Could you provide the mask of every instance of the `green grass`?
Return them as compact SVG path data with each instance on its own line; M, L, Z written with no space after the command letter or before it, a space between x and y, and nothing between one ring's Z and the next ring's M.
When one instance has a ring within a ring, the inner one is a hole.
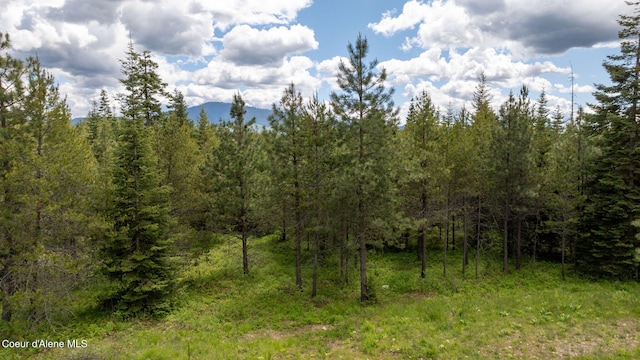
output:
M250 276L242 275L240 247L236 240L223 241L206 254L181 266L175 311L163 319L126 321L88 312L58 332L36 337L59 341L69 339L88 339L88 346L84 349L22 350L0 349L0 358L71 359L309 359L505 359L512 358L535 359L571 358L584 359L640 359L640 285L636 283L593 282L570 276L563 283L558 265L545 263L527 264L520 270L503 276L498 265L482 264L480 277L476 279L472 266L462 278L460 252L449 252L447 277L442 275L441 253L431 253L427 279L421 279L415 254L390 254L370 253L368 265L371 284L376 294L377 304L359 304L357 269L352 268L351 285L345 287L336 266L323 267L316 299L309 298L311 275L310 259L305 259L304 288L301 292L294 287L293 251L289 245L276 242L274 236L250 241Z

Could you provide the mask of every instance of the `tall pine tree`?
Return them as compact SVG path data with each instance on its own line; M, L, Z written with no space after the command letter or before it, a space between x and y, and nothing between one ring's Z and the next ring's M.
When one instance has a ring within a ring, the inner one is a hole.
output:
M249 274L248 238L253 226L253 205L256 188L256 174L258 170L257 156L258 146L257 134L253 128L256 118L245 119L246 112L245 103L240 94L234 94L233 101L230 111L231 120L223 121L219 129L219 146L213 149L213 156L209 157L204 170L205 176L212 179L216 196L212 200L216 206L218 220L222 226L222 230L230 230L241 235L243 272Z
M171 242L167 234L170 218L169 188L161 185L161 177L158 172L158 162L152 149L150 132L144 124L150 124L155 117L155 100L151 101L144 89L152 87L139 79L145 79L142 75L154 67L131 48L123 65L123 77L121 81L125 86L126 92L121 96L122 106L124 110L123 123L114 156L113 180L114 188L112 209L110 215L113 222L113 229L103 248L105 271L112 283L103 300L104 306L128 316L144 313L156 313L166 310L167 298L172 288L172 268L168 258ZM146 76L153 79L158 76Z
M304 208L303 197L304 185L302 179L302 168L306 160L303 153L303 135L301 129L304 109L302 95L297 91L292 83L285 90L279 104L273 106L273 112L269 119L273 141L273 149L272 153L276 159L272 170L276 173L275 176L279 181L276 187L283 200L288 202L286 208L291 210L294 224L294 240L296 255L295 259L296 267L296 286L302 288L302 260L301 245L304 228Z
M351 195L353 230L359 249L360 273L360 301L369 301L371 293L367 281L367 245L379 243L389 228L389 221L394 217L395 196L392 166L392 153L389 148L393 133L397 129L397 111L392 100L393 89L385 88L386 73L384 69L378 73L376 60L366 63L369 46L366 38L359 34L355 44L348 44L349 57L347 61L341 61L339 66L338 83L342 93L331 93L331 100L334 111L347 125L345 145L350 162L346 169L344 181L351 189Z
M640 242L636 236L638 229L632 223L640 218L640 131L639 127L640 73L640 2L627 2L633 9L633 15L620 15L618 22L622 28L618 35L621 42L620 54L610 55L603 65L611 80L611 85L597 85L594 95L598 103L593 107L596 113L593 117L592 128L596 133L593 139L601 153L592 164L589 178L586 185L586 204L582 227L582 238L577 249L579 253L579 265L585 271L591 272L595 271L615 278L627 278L635 275L638 264L635 258L635 253L640 246Z
M423 91L418 98L412 98L403 135L408 139L408 155L410 166L407 182L407 194L406 198L408 215L416 221L419 235L418 240L419 253L421 261L421 278L426 277L426 259L428 223L429 205L433 203L434 194L437 188L434 177L439 171L436 146L440 132L438 127L439 115L427 92Z

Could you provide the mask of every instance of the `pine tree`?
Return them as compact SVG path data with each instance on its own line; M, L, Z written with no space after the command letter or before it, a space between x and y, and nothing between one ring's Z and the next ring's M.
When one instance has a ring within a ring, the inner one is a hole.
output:
M296 265L296 286L302 289L302 260L301 245L304 228L304 214L303 193L306 189L302 181L302 168L305 162L301 126L304 109L302 95L297 91L292 83L285 90L278 105L273 105L272 114L269 118L272 137L273 155L276 159L272 168L278 181L277 188L281 198L289 203L286 207L293 213L294 231L294 240L296 255L295 261Z
M158 64L151 59L151 54L149 51L137 52L134 50L133 43L130 43L125 59L121 61L123 77L120 81L125 88L125 93L119 94L119 98L121 105L121 111L124 117L132 119L142 117L146 127L158 124L162 113L160 98L165 96L165 89L167 84L163 82L158 74Z
M492 98L485 74L483 72L478 79L478 83L473 95L474 114L469 136L473 151L469 155L471 173L469 180L470 196L474 197L476 206L475 213L475 276L479 276L480 249L489 227L490 218L488 208L491 193L485 190L491 187L490 173L492 168L491 149L497 125L497 117L490 104Z
M193 135L198 146L200 159L198 162L198 167L200 171L199 182L197 192L201 198L199 203L200 207L196 212L192 225L197 230L212 230L216 227L213 225L216 212L214 202L216 196L215 185L216 179L208 173L207 167L213 163L214 149L218 149L219 143L215 127L209 120L204 107L201 107L194 133Z
M547 213L543 226L550 232L557 235L560 239L560 244L562 269L561 275L564 281L566 272L565 266L568 251L567 246L576 235L579 216L578 210L580 209L583 198L580 193L580 171L578 139L578 129L575 124L568 124L566 130L562 133L557 133L553 138L549 150L545 155L545 166L542 170L544 178L541 188L544 192L545 206Z
M513 220L515 220L517 230L515 242L516 258L516 267L520 267L522 233L521 229L531 193L531 168L532 164L531 145L531 108L528 98L528 90L523 86L518 100L512 93L501 107L498 122L500 127L495 129L494 138L494 165L493 170L494 192L497 202L502 209L503 253L503 272L508 272L508 263L509 245L513 228Z
M69 290L74 288L83 275L74 274L74 267L78 266L87 245L84 241L98 223L89 209L90 199L94 194L94 188L96 164L89 147L78 130L71 127L71 116L65 100L60 94L52 75L42 67L38 59L31 59L29 63L27 94L24 102L23 115L29 126L24 129L30 150L16 166L14 174L23 186L21 212L16 214L15 219L21 224L23 240L32 244L33 252L29 254L31 274L30 288L24 289L32 294L29 302L22 302L23 313L29 314L29 318L35 322L45 318L51 321L56 312L55 308L62 310L69 307L64 303L70 300Z
M183 96L177 89L170 95L169 112L163 116L162 124L157 127L154 133L154 147L158 160L158 168L161 178L161 184L170 186L171 210L171 216L178 220L178 224L186 226L196 222L199 216L198 212L201 208L200 203L202 199L198 191L202 175L198 167L203 163L196 140L193 136L193 125L187 116L187 107Z
M549 111L547 107L548 103L545 91L543 89L537 102L535 114L533 119L532 138L532 150L534 171L532 172L534 186L533 203L533 211L535 215L535 225L533 233L533 260L536 261L541 235L548 237L548 232L543 223L548 217L546 206L550 193L550 189L546 186L552 183L549 178L549 161L554 159L549 157L549 153L553 145L554 141L558 139L561 131L560 126L556 127L552 127Z
M1 319L6 322L10 322L15 314L10 299L21 289L21 282L16 268L21 262L24 251L28 252L29 248L24 249L18 241L13 230L15 228L14 215L20 211L19 193L16 187L20 184L15 182L12 176L15 166L15 160L20 158L28 150L24 148L26 144L22 139L24 133L20 130L26 122L21 114L26 92L24 86L24 78L28 69L24 65L22 61L9 55L10 43L9 35L0 33L0 51L4 52L0 56L0 192L0 290L2 290L2 310Z
M240 94L235 94L230 111L231 120L223 121L219 129L219 146L213 150L213 156L209 158L205 170L205 176L213 180L215 188L215 199L213 199L217 209L217 216L222 226L222 230L229 230L240 233L242 242L243 273L249 274L248 243L248 238L253 226L253 203L256 190L256 176L258 169L257 155L258 147L257 137L254 129L255 117L245 121L245 103Z
M115 151L114 167L112 171L114 188L112 209L110 215L114 225L111 235L107 240L103 248L105 271L112 284L102 301L105 306L128 316L144 313L158 313L166 310L167 298L172 289L172 268L168 258L171 242L167 234L170 218L169 188L161 185L161 179L157 167L157 159L153 153L150 134L146 127L155 116L147 101L149 99L143 90L151 86L138 81L142 76L138 71L146 72L153 64L140 65L146 61L131 49L122 65L125 78L121 80L127 92L121 96L122 106L124 113L122 128ZM150 78L158 77L145 74Z
M339 66L338 81L342 93L331 93L331 100L334 111L347 125L346 142L347 152L350 157L350 165L345 173L346 177L343 181L350 183L353 208L353 231L359 247L360 271L360 301L369 301L371 293L367 283L367 268L366 264L367 244L374 244L376 240L380 241L389 229L389 224L394 214L395 199L391 153L389 147L392 135L396 128L397 115L398 111L394 106L392 99L393 89L385 89L386 71L377 72L377 59L365 64L366 57L369 49L367 39L359 35L354 46L351 42L348 46L349 61L341 61Z
M103 88L100 93L99 101L92 101L92 106L84 122L86 125L87 135L87 139L91 145L95 157L98 162L103 168L107 168L110 160L111 154L115 146L117 132L116 119L112 111L108 94Z
M580 267L584 271L617 278L627 278L635 275L637 264L635 254L640 245L637 236L638 230L633 224L640 216L640 129L638 125L640 92L640 2L627 2L633 9L633 15L620 15L618 22L622 28L618 34L621 46L619 54L608 56L603 66L609 75L612 85L596 85L597 90L594 94L598 104L593 106L596 113L593 118L591 128L597 135L592 138L601 152L591 165L590 176L586 184L586 204L582 228L582 238L577 249Z
M21 61L4 54L0 58L0 186L2 190L0 212L0 284L3 322L16 324L14 328L24 327L30 328L42 320L55 321L63 312L68 311L69 295L85 275L73 273L75 266L82 266L79 259L86 249L84 239L95 223L88 205L95 179L95 167L89 147L79 132L70 125L70 114L65 100L60 95L53 76L42 67L37 58ZM5 34L0 42L1 50L9 49L9 38Z
M316 94L307 104L304 110L300 127L303 137L303 147L305 156L307 160L306 165L303 169L302 178L309 188L306 192L308 231L313 237L314 248L313 255L313 273L311 297L315 297L317 293L318 273L321 236L327 237L330 233L330 203L332 188L330 184L335 166L334 160L335 120L325 104L320 102Z
M438 163L437 154L438 154L437 143L441 135L438 127L439 115L427 92L423 91L419 97L412 99L403 134L408 142L407 152L410 164L406 194L411 197L406 199L407 204L406 209L410 217L416 220L419 236L418 240L419 254L421 261L421 278L426 277L426 256L427 242L426 237L428 230L429 203L433 208L434 196L437 188L435 174L442 170Z

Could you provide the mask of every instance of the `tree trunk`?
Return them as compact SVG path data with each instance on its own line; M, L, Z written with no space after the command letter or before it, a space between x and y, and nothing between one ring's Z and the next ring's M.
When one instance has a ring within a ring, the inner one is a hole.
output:
M565 232L563 228L562 235L562 266L561 270L562 274L562 279L564 282L565 278L565 255L566 239Z
M420 228L420 243L421 247L420 251L421 263L421 278L425 278L426 276L426 239L424 225L423 223L421 230Z
M521 267L521 236L522 220L520 214L518 217L518 232L517 236L516 253L516 268L519 270Z
M464 217L463 222L463 263L462 272L464 276L466 269L466 268L468 264L468 237L467 239L468 232L467 234L468 229L467 224L468 226L468 215L466 203L466 198L467 197L463 196L463 213Z
M298 190L299 185L297 179L294 184L296 193L295 194L295 212L296 216L295 233L296 267L296 285L298 288L302 288L301 263L301 225L300 202Z
M313 268L312 285L312 289L311 296L313 299L316 295L317 291L318 265L318 261L319 243L318 234L314 234L314 253Z
M349 227L347 226L345 234L346 235L345 244L344 251L345 249L345 274L344 272L345 280L345 284L349 286L349 270L348 261L350 256L349 249Z
M451 238L452 250L455 251L456 247L455 229L456 227L455 218L455 214L452 214L451 227L451 234L452 232Z
M503 230L503 272L506 273L508 272L508 205L506 201L505 203L504 209Z
M287 202L283 201L282 212L282 228L281 241L284 242L286 241L286 203Z
M481 202L480 197L478 194L477 201L478 206L477 209L477 221L476 242L475 267L475 274L476 278L478 277L479 257L480 242L481 234Z
M246 228L243 224L242 240L242 244L243 262L243 272L245 275L249 273L248 253L247 246L247 233Z
M367 285L366 261L366 242L364 236L361 235L360 240L360 285L361 291L360 302L364 302L369 300L369 293Z
M426 205L427 197L424 191L421 196L422 208L422 222L420 230L420 235L419 242L420 248L419 255L421 262L421 278L426 278L426 222Z
M446 240L445 241L444 253L443 262L443 275L446 275L447 265L447 245L448 237L445 237ZM440 227L439 231L440 237L441 242L442 240L442 227ZM448 229L447 227L447 231L448 233Z

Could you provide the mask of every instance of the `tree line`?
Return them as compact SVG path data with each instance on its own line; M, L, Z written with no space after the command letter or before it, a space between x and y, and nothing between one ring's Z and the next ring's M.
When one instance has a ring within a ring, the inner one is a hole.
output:
M428 252L441 253L443 273L448 273L447 252L462 251L462 273L479 276L479 263L500 259L505 273L539 259L561 261L563 278L566 265L587 276L637 280L640 259L640 143L638 127L639 51L640 17L635 3L633 16L620 15L621 54L609 56L604 64L613 85L598 85L590 113L581 108L567 119L559 108L550 110L545 92L532 101L525 85L494 110L487 77L480 73L471 106L457 111L437 108L426 90L412 100L403 127L386 81L387 72L367 57L370 45L362 35L347 47L348 57L338 65L338 89L325 102L315 96L305 100L292 83L284 89L280 101L273 105L268 128L258 130L253 119L247 119L241 94L235 94L228 119L212 125L203 109L195 122L188 120L184 95L164 84L149 51L138 52L131 43L121 63L123 93L108 94L104 89L81 125L71 125L70 111L51 74L34 58L22 60L11 57L9 35L2 34L0 62L0 256L1 328L12 334L40 324L61 322L69 316L70 304L86 287L101 288L96 300L104 310L124 316L169 313L175 284L176 260L207 249L214 233L237 237L242 246L242 272L251 272L251 238L256 235L276 233L296 249L292 279L300 290L308 289L301 269L312 266L310 296L316 296L323 268L338 266L346 284L351 280L350 270L357 263L361 302L376 299L367 277L367 253L377 249L415 252L417 274L425 278Z

